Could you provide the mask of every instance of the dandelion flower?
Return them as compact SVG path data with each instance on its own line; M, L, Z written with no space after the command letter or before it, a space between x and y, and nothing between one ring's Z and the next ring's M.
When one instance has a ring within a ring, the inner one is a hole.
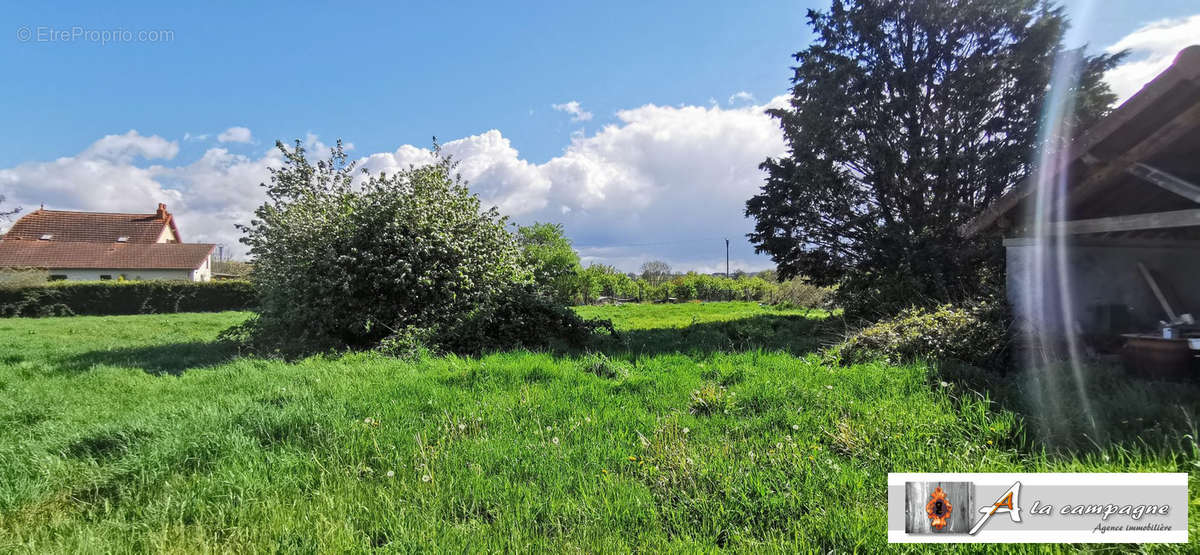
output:
M429 474L424 474L421 478L423 482L430 482L432 478Z
M682 429L682 433L686 435L687 434L690 432L690 429L686 427Z
M552 431L552 426L546 426L545 430L548 431L546 432Z
M374 421L373 420L371 417L367 417L364 419L364 423L369 425L370 424Z
M791 427L794 431L798 431L799 430L799 426L795 424L794 423Z
M556 435L555 437L553 437L551 441L554 445L558 445L559 443L559 439Z
M632 455L628 457L629 462L630 461L636 461L637 459L637 457Z
M391 478L395 476L395 472L391 470L390 470L386 472L387 477Z
M828 390L832 390L833 389L833 385L826 385L826 389Z
M987 443L988 445L992 445L993 443L993 441L992 440L988 440Z
M466 425L464 424L466 423L459 423L458 425L458 429L461 430L465 430Z

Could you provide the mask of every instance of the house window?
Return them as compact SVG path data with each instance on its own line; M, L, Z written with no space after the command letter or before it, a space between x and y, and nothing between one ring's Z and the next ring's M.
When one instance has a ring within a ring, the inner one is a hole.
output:
M51 274L48 278L49 281L63 281L67 279L67 275L59 274Z
M110 275L101 275L99 276L100 280L112 280L114 276Z

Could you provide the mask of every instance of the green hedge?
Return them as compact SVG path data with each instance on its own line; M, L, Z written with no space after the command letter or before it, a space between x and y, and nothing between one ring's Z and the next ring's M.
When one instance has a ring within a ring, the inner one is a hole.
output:
M210 312L251 309L256 305L255 293L251 283L244 281L186 282L182 281L145 281L105 282L60 282L41 285L0 288L0 317L27 317L89 315L122 315L189 312Z

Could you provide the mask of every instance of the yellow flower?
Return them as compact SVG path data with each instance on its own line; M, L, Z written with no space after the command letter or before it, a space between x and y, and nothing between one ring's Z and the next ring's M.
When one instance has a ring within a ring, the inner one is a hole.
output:
M630 461L636 461L637 459L637 457L635 456L629 456L628 459Z
M988 440L987 443L988 445L992 445L993 443L993 441L992 440Z

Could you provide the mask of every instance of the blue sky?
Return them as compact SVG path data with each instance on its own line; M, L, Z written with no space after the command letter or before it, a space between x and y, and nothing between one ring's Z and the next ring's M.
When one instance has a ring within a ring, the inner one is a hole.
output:
M370 167L387 168L419 156L404 146L427 147L433 134L480 161L473 179L483 197L509 209L518 221L560 219L590 259L630 268L644 258L665 258L679 266L711 270L723 236L735 238L735 262L751 268L768 266L739 236L749 230L738 205L754 187L757 161L778 151L778 139L758 119L764 106L788 88L790 55L811 40L803 14L808 7L825 8L827 2L606 2L589 3L409 2L370 7L299 3L270 7L253 3L89 3L67 8L31 2L7 6L0 42L0 69L7 78L0 94L0 192L26 205L44 202L55 208L132 210L169 200L194 240L236 243L229 221L247 215L275 139L303 138L315 146L341 137L353 143L356 156L382 155ZM1196 0L1121 1L1087 11L1090 3L1078 0L1065 3L1079 22L1069 40L1101 50L1154 21L1177 19L1200 13ZM102 44L87 38L46 42L47 34L77 29L171 32L170 40ZM665 152L681 160L650 167L635 159ZM706 160L716 151L737 150L727 159ZM751 145L722 147L721 136Z

